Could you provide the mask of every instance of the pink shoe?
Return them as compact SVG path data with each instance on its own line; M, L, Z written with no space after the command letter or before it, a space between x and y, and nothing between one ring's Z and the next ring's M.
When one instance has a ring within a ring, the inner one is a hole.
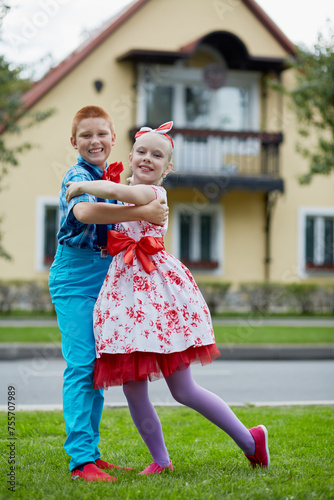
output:
M71 472L71 477L73 480L81 478L88 482L93 481L107 481L105 482L113 481L117 481L117 479L103 472L94 464L90 463L85 466L82 471L76 469Z
M138 474L139 475L145 475L158 474L164 471L169 470L173 470L173 468L172 461L170 461L169 465L164 467L162 467L157 463L154 462L151 464L145 469Z
M253 437L255 441L255 451L254 455L250 456L245 454L254 469L257 466L269 468L270 464L270 458L268 446L268 432L265 426L261 425L250 429L249 430Z
M133 470L132 468L120 467L102 460L101 459L97 459L95 462L97 467L100 469L105 469L110 470L116 468L114 469L123 470Z

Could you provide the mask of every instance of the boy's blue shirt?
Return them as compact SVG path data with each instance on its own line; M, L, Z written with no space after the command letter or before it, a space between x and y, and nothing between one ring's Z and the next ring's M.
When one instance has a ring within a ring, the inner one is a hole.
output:
M76 248L89 249L99 251L97 244L96 224L85 224L77 220L73 213L73 207L80 202L98 202L96 197L85 193L79 196L72 198L68 204L66 200L66 183L69 182L100 180L102 176L103 172L99 167L86 161L80 155L77 159L78 163L70 168L66 173L63 179L59 196L60 224L60 229L57 235L59 244ZM114 200L105 200L106 203L118 203ZM108 225L108 229L112 229L114 225Z

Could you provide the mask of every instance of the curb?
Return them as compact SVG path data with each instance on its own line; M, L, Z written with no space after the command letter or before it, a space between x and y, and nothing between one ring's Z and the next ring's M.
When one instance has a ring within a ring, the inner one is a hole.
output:
M245 346L246 345L230 346L217 346L221 354L218 360L260 360L264 361L285 360L334 360L334 344L304 345L279 345L275 344L273 345Z
M330 360L334 359L334 344L298 345L280 345L276 344L260 345L233 345L217 345L221 355L217 359L217 361L232 360L262 360L266 361L275 360ZM0 343L0 360L7 361L42 358L62 358L61 345L52 343Z
M319 406L334 407L334 400L312 400L310 401L277 401L273 402L269 401L263 402L252 402L248 403L232 402L227 402L228 406L233 407L240 407L244 408L255 407L280 407L285 406L289 407L304 406ZM63 411L63 404L18 404L15 411ZM104 410L116 408L128 408L127 402L104 403ZM180 403L171 403L153 402L151 403L156 407L181 407ZM8 412L8 405L0 405L0 412Z
M0 343L0 360L3 361L5 360L10 361L24 359L49 358L62 358L61 344L47 343Z

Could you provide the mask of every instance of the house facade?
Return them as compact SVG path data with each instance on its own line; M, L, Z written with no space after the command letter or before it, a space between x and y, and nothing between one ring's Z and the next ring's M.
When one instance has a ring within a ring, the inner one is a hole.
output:
M1 279L46 280L56 247L56 235L58 224L58 194L63 174L76 160L76 154L69 142L72 116L80 107L90 104L102 105L112 116L115 124L117 140L109 161L122 161L126 165L135 130L144 125L155 127L166 121L174 120L173 136L175 144L174 167L165 182L170 210L169 227L164 246L191 269L196 279L203 281L225 281L233 283L268 280L283 283L302 281L334 283L334 209L333 198L334 176L315 178L310 186L300 186L298 176L307 170L307 163L294 151L298 136L295 118L285 99L268 87L267 79L275 75L287 86L293 85L293 74L283 64L287 57L294 54L294 46L253 0L196 0L137 0L38 82L24 97L26 105L31 110L55 109L53 116L35 127L25 129L19 140L36 145L20 159L20 166L9 171L1 197L3 245L12 257L11 261L0 260ZM9 145L19 141L12 136L7 139Z

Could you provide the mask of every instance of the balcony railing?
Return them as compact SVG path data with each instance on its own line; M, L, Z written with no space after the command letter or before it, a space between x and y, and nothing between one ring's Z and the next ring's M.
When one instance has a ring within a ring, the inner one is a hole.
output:
M261 132L238 132L211 130L184 129L173 129L173 135L175 146L174 162L178 173L183 174L196 174L215 175L227 174L233 176L262 176L279 177L279 147L282 142L282 134L273 134Z
M213 182L220 186L220 191L236 189L243 189L258 190L266 192L277 190L284 192L284 182L280 176L279 161L279 148L284 136L280 133L224 131L220 130L186 129L174 128L171 132L175 145L174 163L175 167L164 183L165 187L195 187L202 188L205 176L205 181ZM135 130L131 130L130 137L134 138Z

